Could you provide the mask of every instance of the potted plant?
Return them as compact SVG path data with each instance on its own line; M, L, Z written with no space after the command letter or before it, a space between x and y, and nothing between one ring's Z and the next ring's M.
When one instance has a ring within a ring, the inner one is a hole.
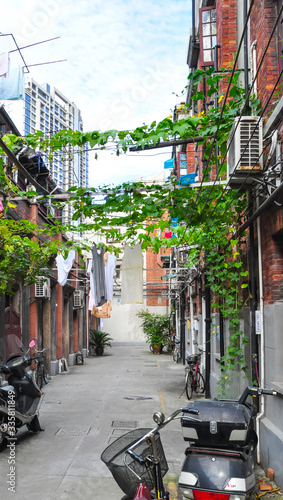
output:
M142 320L141 324L143 331L146 336L146 342L148 342L153 353L158 354L161 352L163 347L167 342L168 337L170 334L171 324L169 315L162 315L151 313L147 310L140 310L136 315Z
M95 350L96 355L100 356L103 355L105 347L109 346L110 348L111 346L110 340L113 340L109 335L108 333L98 330L94 329L90 329L89 336L89 346Z

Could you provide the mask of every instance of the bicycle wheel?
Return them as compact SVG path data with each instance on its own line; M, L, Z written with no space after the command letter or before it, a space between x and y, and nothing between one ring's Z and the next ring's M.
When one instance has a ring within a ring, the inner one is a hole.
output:
M193 393L193 372L191 371L187 371L185 380L186 384L185 386L186 390L186 394L189 401L192 397Z
M39 364L37 365L36 374L36 382L40 390L42 388L43 384L44 377L43 372L43 365Z
M195 392L200 394L204 393L205 389L205 383L203 375L198 371L196 381L196 385Z
M43 380L46 385L48 383L50 379L46 364L47 363L44 363L43 372Z

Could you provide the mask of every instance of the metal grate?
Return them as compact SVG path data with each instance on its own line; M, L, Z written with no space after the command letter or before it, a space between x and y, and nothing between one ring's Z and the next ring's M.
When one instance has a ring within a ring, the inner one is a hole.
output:
M61 428L57 431L56 431L55 435L77 436L83 436L87 435L90 431L91 427L85 428L69 427L71 428Z
M137 427L137 421L113 421L112 423L112 427L118 428L133 429Z
M245 168L251 169L260 167L260 147L259 149L260 142L260 138L259 127L256 127L256 123L245 120L246 121L240 121L240 168Z

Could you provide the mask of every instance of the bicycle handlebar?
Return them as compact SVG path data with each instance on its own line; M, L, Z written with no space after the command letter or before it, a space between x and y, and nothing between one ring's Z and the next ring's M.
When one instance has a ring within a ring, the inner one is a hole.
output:
M143 458L132 451L151 436L156 435L159 431L161 429L167 425L167 424L173 420L181 413L199 414L199 410L185 407L186 408L180 408L176 410L168 417L154 428L147 433L141 438L127 449L124 454L129 454L133 458L140 463L142 463ZM186 416L185 418L196 422L200 422L203 420L193 417ZM127 464L124 459L125 465Z

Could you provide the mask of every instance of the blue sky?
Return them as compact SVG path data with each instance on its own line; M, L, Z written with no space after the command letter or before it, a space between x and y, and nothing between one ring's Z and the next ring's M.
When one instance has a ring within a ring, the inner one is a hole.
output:
M30 68L30 74L39 83L48 83L55 86L81 109L85 130L128 129L166 117L180 100L173 92L179 94L186 84L188 70L186 59L191 23L190 0L162 0L135 2L128 0L27 0L14 0L1 6L1 33L13 33L20 47L57 36L60 39L31 48L24 49L22 53L28 65L67 58L67 62ZM170 157L170 149L166 153L159 151L136 155L123 155L119 158L106 152L100 152L98 161L94 160L94 154L90 154L90 185L108 184L135 179L137 175L144 176L162 172L164 161ZM19 62L15 54L14 59L15 65Z

